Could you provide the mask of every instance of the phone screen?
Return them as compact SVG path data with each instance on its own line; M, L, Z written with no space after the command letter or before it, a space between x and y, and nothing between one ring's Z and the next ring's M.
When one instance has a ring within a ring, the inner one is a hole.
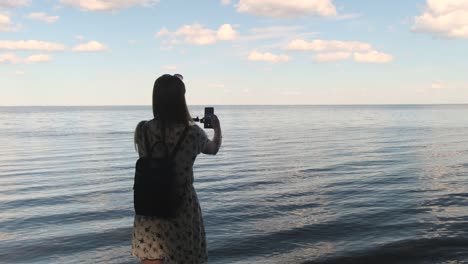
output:
M205 111L204 116L205 120L204 121L204 128L213 128L212 125L211 118L213 114L214 116L214 108L212 107L205 107Z

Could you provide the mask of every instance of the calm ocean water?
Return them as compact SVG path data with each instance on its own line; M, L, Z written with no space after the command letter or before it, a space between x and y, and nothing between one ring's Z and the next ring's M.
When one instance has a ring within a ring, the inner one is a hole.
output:
M221 120L223 131L223 146L217 156L199 155L194 168L197 189L204 215L211 263L468 263L468 105L409 106L216 106L215 111ZM132 191L134 164L137 158L133 145L133 130L138 121L151 118L151 107L0 107L0 263L138 263L130 254L131 230L133 222ZM191 107L192 116L203 115L203 107Z

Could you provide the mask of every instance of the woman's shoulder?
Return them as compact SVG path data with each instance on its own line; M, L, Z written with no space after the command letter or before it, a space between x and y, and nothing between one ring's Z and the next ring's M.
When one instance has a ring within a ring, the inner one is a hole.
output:
M147 120L143 120L139 122L138 121L137 127L136 125L135 132L138 134L140 134L147 129L149 125L149 121Z
M136 127L136 132L140 132L140 133L148 130L152 132L154 131L155 132L160 130L161 124L155 119L151 119L153 120L143 120L138 123ZM207 134L205 132L200 126L195 123L190 122L187 128L189 134L198 135L202 136ZM179 131L183 130L186 125L180 124L181 125L170 126L168 129L170 130Z
M189 129L194 133L204 133L204 130L197 125L198 124L193 123L189 125Z
M192 139L196 139L200 141L205 141L207 137L206 133L200 126L196 124L192 124L189 128L190 128L190 132L191 136Z
M142 137L146 130L147 124L148 121L144 120L138 123L135 129L134 135L135 141L136 142L141 141Z
M148 121L147 120L143 120L139 122L138 123L137 125L136 128L137 129L141 128L146 125Z

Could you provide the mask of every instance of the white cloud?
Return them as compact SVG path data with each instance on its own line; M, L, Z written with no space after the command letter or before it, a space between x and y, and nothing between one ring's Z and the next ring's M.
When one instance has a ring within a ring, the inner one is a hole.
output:
M267 27L263 27L251 28L248 34L241 35L238 39L241 41L247 41L247 42L259 40L270 39L280 39L283 41L286 36L289 40L290 39L305 37L310 37L319 33L320 32L313 32L304 30L304 26L269 26ZM275 46L280 47L284 45L284 43L279 44L275 44Z
M349 59L351 57L352 53L348 52L334 52L330 53L321 53L314 56L314 60L317 62L332 62Z
M232 2L229 0L221 0L221 4L225 6L230 4Z
M154 36L159 37L168 37L171 44L176 44L180 43L179 38L182 38L184 42L188 44L201 45L207 45L212 44L220 40L232 40L237 37L237 33L230 24L224 24L220 26L217 30L206 28L199 24L195 24L191 25L185 25L180 28L175 32L171 32L165 28L163 28Z
M158 37L162 37L171 35L171 33L168 29L164 27L165 28L163 28L158 32L157 32L155 36Z
M6 53L8 54L4 54L0 55L0 64L8 63L12 64L27 63L32 63L47 62L52 60L50 56L46 54L37 54L29 56L25 58L19 57L16 55L12 53Z
M340 21L343 20L349 20L358 18L362 16L360 13L349 13L345 14L341 14L337 15L334 17L331 18L334 20Z
M9 16L5 14L0 14L0 32L3 31L16 31L20 29L20 25L13 25Z
M354 41L348 41L326 40L321 40L319 39L308 42L302 39L295 39L288 43L284 49L289 50L304 51L308 51L312 50L313 51L364 51L371 50L372 46L366 43Z
M29 5L31 1L29 0L0 0L0 7L7 8L13 8L27 6Z
M430 33L438 36L452 38L468 38L468 0L427 0L427 4L422 15L415 17L412 29L415 32L419 32Z
M393 60L393 56L388 54L382 53L375 51L369 51L371 52L363 53L357 53L359 52L354 53L354 60L358 62L365 63L385 63L389 62Z
M236 7L238 12L248 13L259 16L274 17L282 17L286 18L291 17L295 17L309 15L313 15L325 17L336 16L337 14L336 8L333 4L331 0L297 0L293 1L277 0L240 0Z
M283 35L287 34L296 33L304 27L300 26L269 26L267 27L262 27L252 28L251 27L250 32L255 35L265 35L275 37L285 36Z
M218 29L217 34L217 38L220 40L231 40L236 38L237 34L237 33L232 27L230 24L224 24Z
M436 89L442 89L446 88L446 85L441 81L436 81L431 84L431 88Z
M109 11L122 9L129 8L133 6L150 6L158 2L158 0L60 0L60 3L71 6L76 7L82 10L91 11Z
M10 63L15 64L13 63L18 63L22 60L14 54L10 53L6 53L8 54L0 54L0 64Z
M93 40L86 43L80 44L74 47L73 50L73 51L78 52L95 52L104 51L108 50L107 46L99 42Z
M209 88L217 88L222 89L220 88L225 88L225 85L221 83L211 83L207 85Z
M248 56L248 60L253 61L263 61L273 63L283 62L290 61L291 59L289 56L285 55L278 55L270 53L269 52L263 53L256 51L252 51Z
M0 25L7 25L11 23L10 17L6 15L2 14L0 14Z
M10 17L6 15L0 14L0 31L9 31L9 30L11 26L11 22Z
M318 39L308 42L302 39L296 39L289 42L283 49L297 51L336 51L332 52L321 53L314 56L314 60L318 62L330 62L348 59L353 55L353 59L358 62L369 63L384 63L392 61L393 57L388 54L378 52L372 49L372 45L367 43L355 41L322 40Z
M50 56L46 54L34 54L36 55L32 55L28 57L27 57L25 61L28 63L34 63L43 62L47 62L52 60Z
M52 23L56 22L59 18L59 16L50 16L45 13L39 12L33 12L35 13L30 13L28 16L28 18L37 20L48 23Z
M11 50L29 50L52 51L61 51L65 50L65 46L63 44L52 42L39 41L35 40L31 40L23 41L25 40L18 41L4 40L0 40L0 49Z
M184 36L185 38L185 42L190 44L201 45L205 45L215 43L217 39L216 38L217 35L215 31L210 29L205 28L199 24L196 24L192 25L186 25L182 27L178 30L175 33L176 36Z
M76 34L75 39L79 40L83 40L85 37L82 35L77 35Z
M25 72L21 70L17 70L12 73L15 75L24 75L25 73Z
M166 65L162 67L163 70L170 71L175 71L177 70L177 66L173 65Z

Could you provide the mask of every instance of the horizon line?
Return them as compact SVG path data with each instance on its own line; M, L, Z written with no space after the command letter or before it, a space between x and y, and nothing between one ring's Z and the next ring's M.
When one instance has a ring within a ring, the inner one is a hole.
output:
M425 105L429 106L430 105L468 105L468 101L467 103L387 103L381 104L377 103L373 104L372 103L364 104L307 104L189 104L186 106L208 106L206 105L213 106L398 106L421 105L421 106ZM106 104L101 105L0 105L0 107L143 107L145 106L150 107L153 105L133 105L129 104L129 105L122 104L122 105L118 104L114 105Z

